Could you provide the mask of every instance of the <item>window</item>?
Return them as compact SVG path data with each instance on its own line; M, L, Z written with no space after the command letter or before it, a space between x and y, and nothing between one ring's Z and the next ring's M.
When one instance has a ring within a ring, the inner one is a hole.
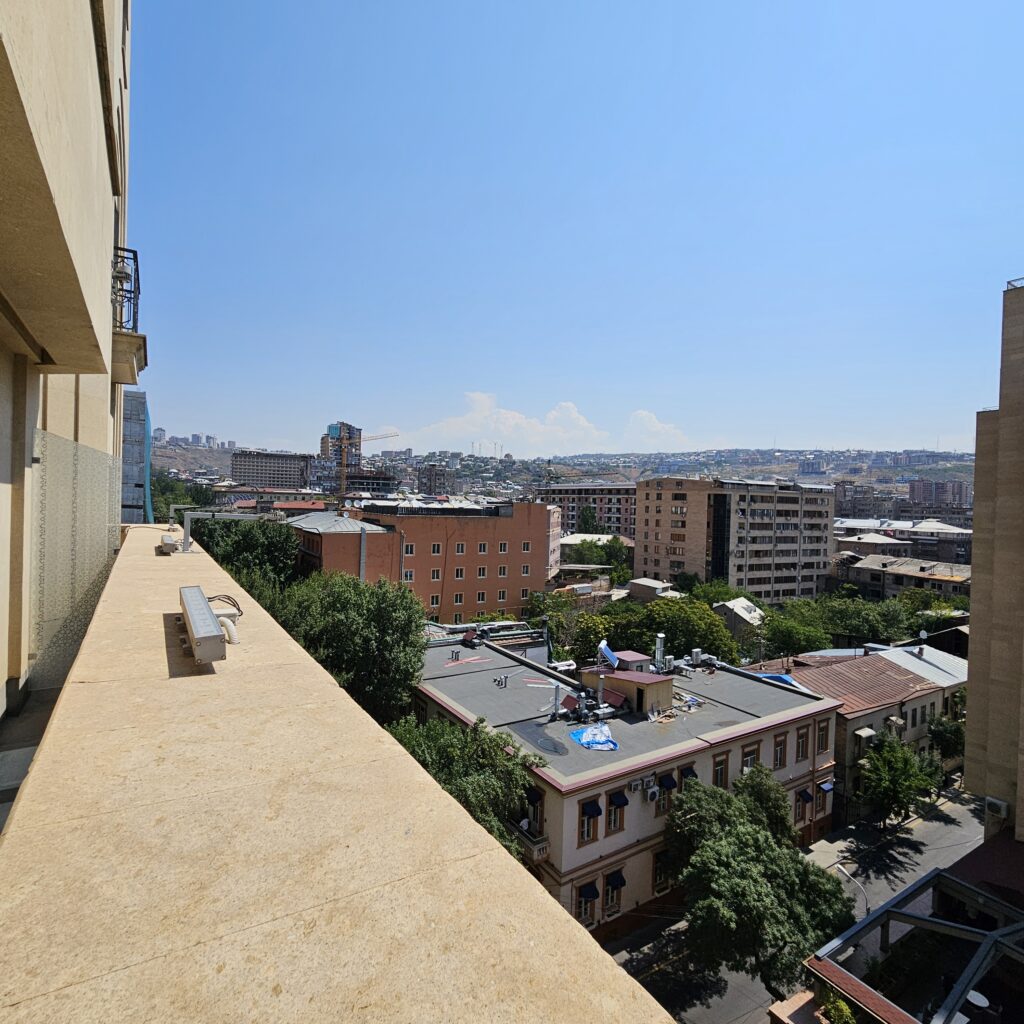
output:
M499 553L503 554L507 553L508 549L508 543L505 541L500 541L499 544Z
M487 574L487 566L478 566L478 578L486 578Z
M531 836L543 836L544 822L544 797L542 791L531 786L528 793L528 814ZM536 799L530 794L535 794Z
M621 910L621 892L625 885L625 879L621 867L605 875L604 879L603 900L602 910L605 917L613 916Z
M593 842L598 838L597 821L602 814L602 810L599 802L596 798L579 801L578 846L582 846Z
M816 814L821 814L825 813L827 794L823 789L818 788L816 792L815 801L815 810Z
M747 745L742 748L742 753L741 764L743 769L752 769L758 762L760 758L760 742Z
M662 850L653 853L653 890L655 894L660 895L666 893L671 886L671 877L669 873L667 851Z
M453 624L457 625L462 624L463 618L461 613L453 613Z
M430 607L433 608L439 607L440 603L440 595L430 595Z
M441 578L441 571L438 567L431 570L431 581L439 581Z
M806 804L800 792L794 796L794 823L801 823L805 820L806 814Z
M830 724L828 719L817 722L817 753L825 753L829 747L829 742Z
M501 604L507 600L507 591L503 589L498 591L497 595L497 599Z
M464 567L455 567L455 579L458 580L464 579Z
M487 542L480 542L478 545L478 554L487 554Z
M454 596L454 604L458 606L458 605L462 605L463 601L463 593L455 593Z
M918 711L917 707L914 707L911 711L911 728L916 728L917 725Z
M530 575L530 567L528 563L524 563L521 568L521 575L525 577Z
M431 544L431 554L438 557L441 553L441 544L436 542Z
M403 582L414 582L414 570L409 569L403 571Z
M463 555L465 552L465 544L462 542L456 542L456 555Z
M525 554L531 551L530 541L523 541L522 546L522 550Z
M521 599L526 600L529 598L530 592L528 588L523 588L521 591Z
M659 785L658 799L655 802L655 817L666 815L671 805L672 793L671 789L663 785Z
M590 925L594 923L595 918L596 904L599 894L595 881L592 880L579 885L576 890L575 912L576 920L585 925Z
M478 591L476 598L478 604L482 604L486 602L486 592L482 591Z
M406 543L404 546L404 554L407 556L413 556L415 553L415 543Z
M721 788L728 788L728 766L729 754L726 752L715 756L713 761L712 784Z
M777 770L786 767L787 753L788 733L775 734L774 741L774 746L773 767Z
M498 577L507 577L507 571L508 567L506 565L502 565L498 567Z
M611 835L621 832L624 828L625 809L629 802L624 790L617 790L607 794L606 799L606 805L607 809L605 835Z
M799 762L807 759L809 755L808 753L809 741L809 726L803 726L797 729L796 746L796 753L795 760Z
M935 718L936 712L936 705L934 701L929 704L929 719Z

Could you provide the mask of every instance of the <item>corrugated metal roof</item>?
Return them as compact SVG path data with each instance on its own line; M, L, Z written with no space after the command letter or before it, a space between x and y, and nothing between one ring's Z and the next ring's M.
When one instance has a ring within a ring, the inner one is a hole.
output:
M365 522L359 519L339 515L330 511L323 511L295 517L288 521L288 525L315 532L324 533L358 533L364 530L368 533L387 533L386 529L375 524Z

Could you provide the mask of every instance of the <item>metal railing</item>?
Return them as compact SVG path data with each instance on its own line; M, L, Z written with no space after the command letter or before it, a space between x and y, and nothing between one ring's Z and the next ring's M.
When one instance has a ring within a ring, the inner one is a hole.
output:
M1020 278L1007 281L1006 286L1006 290L1010 290L1024 287L1024 277Z
M140 282L137 250L115 246L112 262L112 300L114 329L138 333Z

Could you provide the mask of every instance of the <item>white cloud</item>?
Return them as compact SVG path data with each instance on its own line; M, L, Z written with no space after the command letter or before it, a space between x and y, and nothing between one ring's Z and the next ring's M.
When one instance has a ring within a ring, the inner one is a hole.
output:
M649 410L637 410L627 415L623 421L618 413L607 429L590 421L572 401L561 401L540 417L501 407L496 395L482 392L465 392L466 410L420 428L408 429L382 425L375 433L398 428L401 436L382 443L385 447L410 447L417 453L441 449L470 451L473 443L483 443L483 452L491 453L495 441L518 458L606 451L682 451L685 439L683 433L671 423L663 422Z

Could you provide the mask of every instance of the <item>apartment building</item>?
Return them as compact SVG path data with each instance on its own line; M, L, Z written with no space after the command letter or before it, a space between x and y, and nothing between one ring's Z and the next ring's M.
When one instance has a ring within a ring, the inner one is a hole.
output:
M561 510L563 530L573 534L579 530L579 513L585 507L593 508L598 526L627 538L634 538L636 525L636 484L618 483L591 482L547 484L537 489L537 500L558 506Z
M694 574L703 580L723 579L761 599L776 603L788 598L811 597L822 591L830 569L833 492L830 486L783 482L697 478L657 477L637 482L637 529L634 568L637 573L653 579L673 580L681 574Z
M427 495L447 495L455 492L455 472L445 464L432 462L422 465L417 471L417 486L420 492Z
M939 562L915 558L874 554L861 557L855 555L835 559L835 575L839 580L856 585L864 596L874 601L895 597L907 589L921 589L940 597L969 597L971 589L971 565Z
M149 410L145 391L124 391L123 398L123 431L121 473L121 523L145 523L153 521L151 494L151 438Z
M330 460L336 464L340 462L344 452L347 466L352 471L360 468L362 460L361 446L362 442L362 429L344 421L338 421L328 425L327 432L321 436L319 457Z
M403 582L422 600L428 619L457 625L481 613L518 617L532 592L543 590L551 572L558 572L560 511L540 503L514 502L483 504L467 501L366 501L361 508L342 509L339 514L315 513L290 520L299 537L302 563L306 570L342 571L371 581L381 577Z
M231 453L231 477L236 484L263 487L303 489L309 486L311 479L311 465L314 457L308 454L272 452L251 449L237 448Z
M970 665L972 698L967 722L965 784L971 791L990 798L985 833L994 835L1007 826L1018 841L1024 841L1024 664L1019 609L1024 596L1024 580L1019 569L1024 562L1024 533L1021 529L1020 512L1024 498L1024 279L1008 282L1003 298L1001 364L998 408L977 413L975 502L978 548L972 563L973 580Z
M629 915L649 913L669 897L670 883L663 859L665 822L675 791L694 779L728 789L744 769L763 762L787 790L802 842L809 842L830 830L835 709L840 703L738 670L695 671L689 679L652 670L652 658L637 652L621 652L616 670L583 670L583 685L479 637L431 640L414 704L420 720L438 717L470 726L480 716L493 728L507 731L525 751L540 754L548 764L534 770L518 827L530 870L564 908L601 937L628 931L649 919ZM617 750L586 749L572 735L581 727L569 718L583 700L606 720ZM646 711L676 707L674 716L651 722ZM557 706L561 717L550 719Z
M960 527L933 518L923 519L857 518L837 517L834 521L833 530L838 548L844 548L847 537L876 533L909 543L911 548L910 553L913 557L965 564L971 563L973 534L972 529Z
M940 480L916 479L908 482L908 493L910 502L917 505L956 506L973 506L973 486L970 482L961 480Z
M130 3L95 2L71 4L12 2L0 5L0 273L0 561L0 664L6 684L0 695L0 715L21 705L28 688L59 687L73 660L120 541L123 385L135 385L147 362L146 336L139 331L139 255L127 246L128 109L130 101Z

